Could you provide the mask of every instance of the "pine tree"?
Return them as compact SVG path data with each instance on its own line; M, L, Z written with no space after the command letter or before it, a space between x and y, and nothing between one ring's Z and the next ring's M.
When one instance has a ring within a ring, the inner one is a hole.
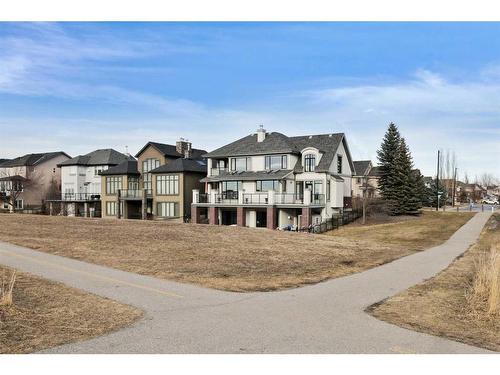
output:
M395 180L395 167L396 165L395 160L398 154L398 150L400 145L401 137L396 125L394 123L390 123L387 131L382 142L381 147L377 152L380 168L379 189L382 197L388 204L390 212L393 213L396 209L395 208L397 199L395 198L398 194L397 184Z
M427 202L427 192L424 180L424 176L421 174L420 170L416 169L413 174L414 178L415 188L416 197L418 201L418 209L422 208Z

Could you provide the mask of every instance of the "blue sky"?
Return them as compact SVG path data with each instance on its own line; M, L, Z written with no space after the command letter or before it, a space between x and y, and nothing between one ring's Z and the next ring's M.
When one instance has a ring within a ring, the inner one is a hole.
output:
M0 157L13 157L23 153L62 150L74 155L109 146L123 152L126 145L133 154L148 140L171 143L181 136L190 139L195 147L210 150L253 132L260 123L268 130L292 135L345 132L354 158L376 160L376 152L388 123L394 121L408 141L417 167L427 174L434 174L436 149L441 148L456 151L459 169L472 177L487 172L500 175L500 23L69 23L3 23L0 27Z

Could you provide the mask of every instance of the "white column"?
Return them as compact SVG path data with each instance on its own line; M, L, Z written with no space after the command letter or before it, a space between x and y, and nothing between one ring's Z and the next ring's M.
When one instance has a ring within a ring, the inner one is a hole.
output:
M311 205L311 197L312 199L311 193L312 195L311 189L308 188L304 190L304 205L308 206Z
M274 205L275 203L275 192L274 190L270 190L269 192L268 190L268 205Z
M199 199L199 189L193 189L192 194L193 194L192 203L198 203Z
M239 191L238 192L238 204L241 205L243 204L243 197L244 191L243 189Z

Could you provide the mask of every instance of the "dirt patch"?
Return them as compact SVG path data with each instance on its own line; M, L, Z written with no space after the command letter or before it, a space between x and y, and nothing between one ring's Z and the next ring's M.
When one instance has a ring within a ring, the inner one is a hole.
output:
M335 231L330 235L319 235L245 228L133 220L93 219L28 215L0 215L0 240L50 253L146 275L196 284L213 288L235 291L266 291L300 286L362 271L391 261L445 240L472 216L468 214L443 215L427 213L420 218L409 222L391 224L378 236L359 235L359 230L377 233L382 226L371 226ZM391 233L395 232L399 239L404 232L410 239L406 241L397 241ZM430 232L439 232L439 238L433 238L431 242L426 238Z
M493 302L488 298L495 298L491 290L482 291L488 287L481 286L481 292L477 292L479 282L484 271L485 259L489 259L493 250L500 244L500 213L492 217L483 230L480 240L463 255L455 260L448 268L432 278L382 302L371 307L369 311L377 318L403 327L430 334L449 338L458 341L500 352L500 310L491 308ZM500 297L497 290L496 298Z
M68 343L84 340L117 330L134 322L142 316L142 312L132 307L107 299L75 289L27 273L17 272L17 276L13 291L13 303L9 306L0 306L0 353L29 353ZM3 274L5 279L13 271L0 265L0 280Z

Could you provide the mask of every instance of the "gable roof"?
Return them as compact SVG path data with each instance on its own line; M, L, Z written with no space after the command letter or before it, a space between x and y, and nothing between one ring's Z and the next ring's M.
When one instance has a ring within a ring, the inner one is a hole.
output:
M207 174L207 166L205 162L201 160L188 159L184 158L179 158L175 160L167 163L151 171L150 173L164 173L187 172L200 173Z
M354 169L354 175L359 176L363 176L368 175L369 171L370 173L369 168L371 164L371 160L361 160L357 161L353 161Z
M267 133L265 139L261 142L257 142L257 134L252 134L221 147L203 156L212 158L215 157L242 156L277 153L299 153L300 151L290 138L278 132L273 132Z
M121 163L106 170L101 172L100 175L138 175L140 174L138 170L138 164L136 160L126 160Z
M172 145L155 142L150 141L134 156L137 158L150 146L156 148L163 156L167 156L177 158L184 158L185 155L178 153L175 145ZM191 148L192 153L191 158L194 159L202 159L202 155L206 154L206 150Z
M346 143L344 133L339 133L299 136L295 136L289 137L281 133L275 132L266 133L265 139L261 142L257 142L257 134L252 134L217 149L203 156L212 158L221 157L258 155L284 153L299 154L304 149L308 147L314 147L323 153L322 157L316 169L317 172L327 172L332 162L336 152L341 143L344 142L344 146L349 157L350 169L354 169L351 156ZM298 161L294 171L299 172L300 165Z
M58 164L58 166L71 166L80 165L84 166L107 165L117 165L126 160L135 160L132 156L123 154L113 149L99 149L89 153L85 155L79 155L71 159Z
M371 168L368 174L370 176L380 176L381 174L381 168L380 166L376 166Z
M69 158L71 156L61 151L56 152L39 153L27 154L13 159L4 161L1 165L3 167L12 167L31 166L35 166L43 163L56 157L61 156L65 156Z

